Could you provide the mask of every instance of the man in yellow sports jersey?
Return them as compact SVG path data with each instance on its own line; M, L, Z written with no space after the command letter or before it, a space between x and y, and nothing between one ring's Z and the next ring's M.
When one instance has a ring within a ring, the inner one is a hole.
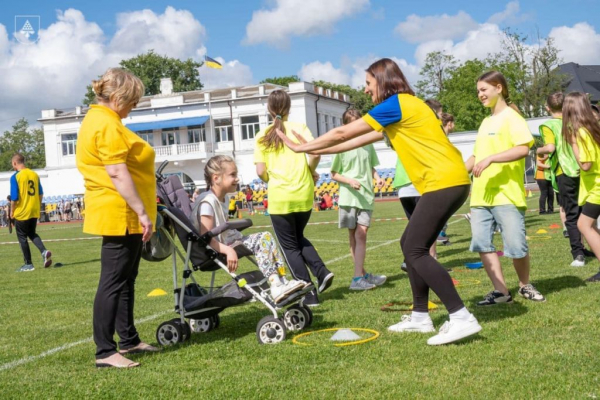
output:
M17 153L12 158L12 166L16 173L12 176L10 181L11 193L11 213L10 217L14 220L17 236L23 253L25 264L16 271L21 272L33 271L34 267L31 258L31 253L27 239L29 238L39 250L42 255L45 269L52 265L51 252L45 248L43 243L36 231L37 220L40 216L40 212L43 195L43 191L39 177L36 173L25 166L25 160L23 155Z

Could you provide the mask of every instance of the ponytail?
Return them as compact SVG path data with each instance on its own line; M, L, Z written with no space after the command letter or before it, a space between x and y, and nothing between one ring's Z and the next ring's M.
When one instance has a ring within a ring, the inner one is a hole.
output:
M285 145L277 133L277 129L281 131L285 134L286 132L284 120L289 114L291 106L291 100L288 94L282 90L275 90L268 96L268 110L273 119L273 125L268 128L264 136L259 141L260 144L264 146L267 151L273 150L278 151Z

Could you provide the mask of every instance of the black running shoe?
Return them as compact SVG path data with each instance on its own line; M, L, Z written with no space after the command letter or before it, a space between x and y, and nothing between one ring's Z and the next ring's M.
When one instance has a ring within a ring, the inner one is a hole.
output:
M330 287L333 282L334 276L333 272L328 272L321 282L319 280L318 293L322 293Z
M592 251L585 249L583 249L583 253L585 257L595 257L595 255Z
M600 272L598 272L598 273L591 277L587 279L586 278L586 282L600 282Z
M512 294L505 295L497 290L493 290L486 295L483 300L477 303L478 306L486 306L507 303L513 303Z
M321 304L320 303L317 295L315 290L312 290L306 294L305 298L303 302L304 305L312 308L317 307Z
M569 238L569 234L567 230L565 228L563 231L563 235L565 238Z

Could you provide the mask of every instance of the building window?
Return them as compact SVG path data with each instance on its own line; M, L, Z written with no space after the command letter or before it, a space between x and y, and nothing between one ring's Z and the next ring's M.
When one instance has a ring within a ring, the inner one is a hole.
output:
M137 135L148 143L152 146L154 146L154 135L152 131L151 130L149 131L141 131L137 132Z
M253 139L260 130L259 116L247 116L245 117L241 117L242 140L248 140Z
M69 134L62 134L61 136L62 152L63 156L71 156L75 155L76 149L77 138L77 134L75 133L71 133Z
M189 126L188 129L188 143L196 143L205 142L205 126L203 125L198 125L194 126Z
M162 131L162 145L165 146L169 145L180 144L180 138L179 131L174 129L166 129Z
M233 140L233 131L231 119L220 119L218 120L214 120L215 132L215 142L225 142Z

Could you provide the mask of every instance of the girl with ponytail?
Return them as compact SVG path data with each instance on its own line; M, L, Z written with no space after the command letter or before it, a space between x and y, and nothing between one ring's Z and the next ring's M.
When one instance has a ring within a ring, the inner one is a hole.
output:
M263 181L268 183L269 212L275 233L294 278L299 281L312 282L306 266L307 264L318 282L317 289L320 294L331 285L334 275L326 267L311 242L304 237L304 230L310 218L313 204L314 188L314 177L318 177L315 171L320 159L319 156L296 154L287 147L278 135L278 131L298 143L292 132L298 132L307 141L313 140L312 134L306 125L288 121L291 105L290 96L284 90L275 90L268 96L268 110L274 123L257 134L254 158L257 174ZM317 294L313 291L306 296L304 304L310 306L319 305Z

